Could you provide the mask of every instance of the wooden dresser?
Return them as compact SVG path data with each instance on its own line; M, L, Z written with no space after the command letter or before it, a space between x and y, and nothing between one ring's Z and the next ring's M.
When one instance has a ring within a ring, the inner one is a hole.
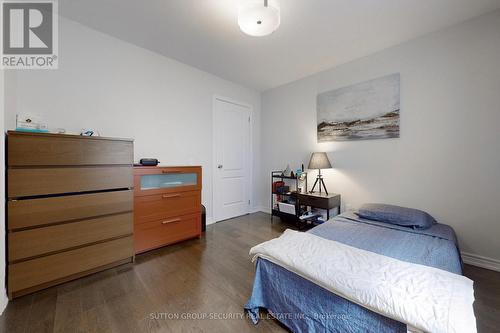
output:
M69 135L22 133L10 131L7 136L7 237L8 281L7 285L9 297L16 297L107 268L133 261L133 140Z
M140 253L187 239L201 236L201 167L141 167L134 167L134 234L135 252Z

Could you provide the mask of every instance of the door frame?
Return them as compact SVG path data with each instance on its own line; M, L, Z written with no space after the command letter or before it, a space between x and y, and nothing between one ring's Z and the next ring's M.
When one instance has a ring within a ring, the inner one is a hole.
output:
M212 101L212 149L212 216L212 223L216 223L222 221L220 218L220 212L217 211L216 198L215 194L218 189L217 178L217 153L216 130L216 105L217 101L220 101L237 105L243 107L248 108L249 112L249 132L248 153L247 160L249 161L248 172L248 184L247 193L249 204L247 205L246 214L250 213L252 211L253 197L253 162L254 164L253 155L253 106L250 104L232 99L227 97L215 94Z

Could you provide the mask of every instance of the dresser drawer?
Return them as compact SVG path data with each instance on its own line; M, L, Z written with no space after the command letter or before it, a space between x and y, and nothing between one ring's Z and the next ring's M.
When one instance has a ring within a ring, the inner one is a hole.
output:
M8 233L8 258L9 262L38 256L80 246L87 244L133 234L133 213L126 213L124 214L119 214L51 226L15 232Z
M110 139L97 137L85 137L44 134L34 135L26 133L15 133L9 135L7 139L8 162L8 166L52 166L83 165L133 165L133 140Z
M128 166L116 166L112 167L75 167L53 168L44 168L8 169L8 194L9 198L16 197L69 193L78 192L126 188L133 188L133 168Z
M8 210L8 229L10 230L44 225L94 217L111 214L127 212L132 212L133 208L133 190L119 191L67 196L9 201L7 204Z
M183 192L151 195L147 196L134 197L134 205L135 223L142 223L161 219L173 216L184 215L197 212L201 212L201 195L199 191L193 191L189 192Z
M192 215L187 215L144 223L140 224L136 224L134 228L135 252L138 253L142 252L180 241L198 236L201 234L201 214L190 214Z
M9 295L25 289L55 281L77 274L116 262L133 256L133 237L125 237L119 239L64 252L18 263L8 265L8 287Z

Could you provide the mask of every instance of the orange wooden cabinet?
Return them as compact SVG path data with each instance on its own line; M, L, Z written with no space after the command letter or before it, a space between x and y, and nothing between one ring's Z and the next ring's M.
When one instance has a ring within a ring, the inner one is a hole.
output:
M177 167L141 167L134 167L134 244L136 253L140 253L188 239L201 236L201 166Z

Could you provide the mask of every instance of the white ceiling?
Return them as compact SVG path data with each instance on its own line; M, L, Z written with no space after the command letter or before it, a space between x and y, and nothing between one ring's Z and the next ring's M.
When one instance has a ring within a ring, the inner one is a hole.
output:
M281 0L281 27L268 37L249 37L240 32L237 22L237 0L59 0L59 14L97 30L230 80L261 91L287 83L309 75L370 54L416 37L500 8L500 0Z

